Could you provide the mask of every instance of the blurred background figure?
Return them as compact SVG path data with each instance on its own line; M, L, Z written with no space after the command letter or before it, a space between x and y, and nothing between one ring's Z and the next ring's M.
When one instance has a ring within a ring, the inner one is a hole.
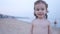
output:
M54 25L56 28L57 26L57 20L55 18Z

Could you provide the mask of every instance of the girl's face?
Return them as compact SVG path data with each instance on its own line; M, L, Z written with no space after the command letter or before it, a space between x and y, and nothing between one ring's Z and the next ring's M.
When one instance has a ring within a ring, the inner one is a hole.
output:
M39 3L35 5L34 13L35 13L38 18L41 18L46 16L44 15L48 13L47 12L46 5L42 3Z

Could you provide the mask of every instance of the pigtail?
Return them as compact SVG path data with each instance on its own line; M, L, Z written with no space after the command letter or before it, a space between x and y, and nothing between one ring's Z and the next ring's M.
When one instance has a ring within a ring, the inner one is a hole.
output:
M46 13L45 16L46 20L48 17L48 15Z

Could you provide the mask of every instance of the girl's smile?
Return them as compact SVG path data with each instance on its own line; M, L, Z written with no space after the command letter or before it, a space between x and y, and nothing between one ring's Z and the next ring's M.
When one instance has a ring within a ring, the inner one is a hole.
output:
M45 14L40 12L36 15L38 15L41 16Z

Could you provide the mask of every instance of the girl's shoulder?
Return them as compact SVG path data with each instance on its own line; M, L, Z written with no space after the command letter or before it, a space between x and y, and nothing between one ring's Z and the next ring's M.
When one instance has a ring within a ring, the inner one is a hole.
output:
M47 25L49 25L52 23L48 20L45 21L49 24Z
M37 19L33 19L35 20L32 20L32 24L36 24L38 22Z
M31 21L33 22L32 23L36 22L36 19L35 19Z

